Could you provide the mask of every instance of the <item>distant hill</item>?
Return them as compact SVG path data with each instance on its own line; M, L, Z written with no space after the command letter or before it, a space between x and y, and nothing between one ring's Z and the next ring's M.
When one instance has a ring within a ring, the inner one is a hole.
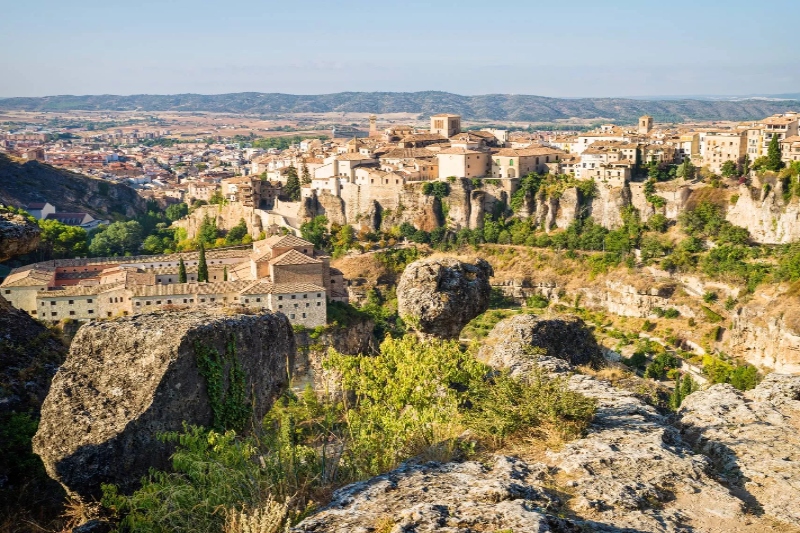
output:
M443 92L428 91L411 93L365 92L351 92L317 95L295 95L275 93L237 93L214 95L187 94L171 95L141 95L121 96L109 95L29 97L0 99L0 110L51 111L84 110L222 112L271 115L281 113L320 112L418 113L424 116L442 112L457 113L468 119L543 122L570 118L615 120L624 123L634 123L641 114L651 114L657 121L722 120L745 120L762 118L776 113L800 109L800 100L778 100L752 99L732 101L691 99L671 100L651 100L612 98L593 98L565 99L526 95L499 94L466 96Z
M86 212L99 219L114 219L135 217L146 212L146 201L133 189L125 185L113 183L52 167L35 161L22 162L0 153L0 203L22 207L34 202L48 202L55 206L58 212Z

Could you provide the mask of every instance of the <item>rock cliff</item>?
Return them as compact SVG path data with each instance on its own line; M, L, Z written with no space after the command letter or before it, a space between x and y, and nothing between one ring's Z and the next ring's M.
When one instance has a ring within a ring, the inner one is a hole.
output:
M0 153L0 203L19 206L24 206L34 202L49 202L62 212L86 212L99 219L108 219L122 216L132 218L146 213L146 201L131 187L55 168L35 161L21 162Z
M188 216L174 222L172 226L186 229L188 238L195 238L206 216L216 222L217 227L227 231L238 225L242 219L246 222L249 234L256 239L263 229L261 218L253 208L245 207L242 203L232 202L222 206L212 205L201 206L195 210Z
M39 226L34 222L30 221L23 216L5 211L0 206L0 262L5 261L15 256L29 253L35 250L40 242L41 234Z
M159 433L181 430L184 423L207 426L232 425L234 415L243 426L250 417L259 421L288 381L288 369L296 349L289 320L282 314L246 315L224 315L201 311L179 312L160 312L86 324L81 328L73 341L67 360L56 375L42 409L41 422L33 443L35 453L41 456L49 475L61 483L69 493L84 500L99 497L101 483L117 483L123 491L131 491L149 468L167 468L170 448L156 438Z
M416 261L408 265L402 275L397 290L399 315L421 335L445 338L458 338L459 333L468 322L485 311L488 307L491 288L488 280L493 274L491 266L481 258L471 264L448 257L433 257Z

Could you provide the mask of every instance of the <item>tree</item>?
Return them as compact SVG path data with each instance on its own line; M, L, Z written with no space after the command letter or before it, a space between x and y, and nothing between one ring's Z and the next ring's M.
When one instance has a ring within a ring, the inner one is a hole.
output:
M323 215L315 217L310 221L303 223L300 228L301 234L304 239L314 244L315 247L319 249L326 249L330 236L328 229L328 219Z
M224 266L223 271L223 281L228 281L228 271L227 266Z
M219 190L216 190L212 196L210 197L209 202L210 204L223 205L227 202Z
M303 161L301 169L302 176L301 183L303 185L310 185L312 181L309 169L305 161Z
M189 208L187 204L183 203L179 203L177 204L173 204L167 207L165 213L168 220L173 221L178 220L188 215Z
M198 266L197 281L200 282L207 282L209 277L208 268L206 261L205 245L201 242L200 245Z
M187 275L186 266L182 256L181 256L179 260L178 283L187 283Z
M38 224L42 230L40 243L38 249L42 258L46 260L53 259L70 258L87 255L89 250L87 244L87 233L85 229L75 226L68 226L56 220L40 220Z
M197 240L204 245L210 245L214 243L219 236L219 232L215 220L213 220L206 213L197 233Z
M240 222L230 230L228 232L225 238L225 245L237 245L242 243L244 236L248 234L247 225L244 219L240 219Z
M94 235L89 246L89 250L92 255L101 257L108 256L121 256L121 255L138 253L141 246L143 233L141 225L136 221L130 221L126 222L114 222L104 229Z
M284 195L289 198L290 201L299 201L301 196L301 189L296 168L292 164L287 171L287 181L283 188Z
M781 160L781 152L780 143L777 134L773 134L772 138L768 147L766 169L775 172L779 171L783 167L783 163Z
M694 179L697 170L688 157L677 167L676 174L677 176L688 180Z
M737 169L737 165L733 160L725 161L721 167L721 176L728 178L733 177L736 173Z

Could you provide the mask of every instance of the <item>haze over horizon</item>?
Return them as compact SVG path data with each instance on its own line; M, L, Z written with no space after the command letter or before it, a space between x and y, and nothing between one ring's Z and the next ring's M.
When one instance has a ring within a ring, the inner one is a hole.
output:
M733 0L722 6L679 0L669 5L645 5L628 0L608 4L577 0L569 4L532 5L522 2L488 5L472 1L429 3L411 0L399 7L356 1L338 7L316 0L295 4L241 0L222 6L205 1L139 2L134 6L88 0L78 5L42 0L34 14L22 3L9 3L0 24L0 64L0 97L61 95L274 92L294 94L324 94L345 91L411 91L438 90L467 95L503 93L564 97L625 97L635 95L731 95L797 93L800 89L800 53L796 47L781 44L774 24L781 20L796 20L800 13L800 2L776 0L769 10L750 10L743 0Z

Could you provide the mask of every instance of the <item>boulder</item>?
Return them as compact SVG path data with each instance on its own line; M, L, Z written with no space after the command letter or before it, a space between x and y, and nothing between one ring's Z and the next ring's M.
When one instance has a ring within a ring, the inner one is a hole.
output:
M38 225L23 216L5 211L0 207L0 262L5 261L15 256L30 253L36 249L40 241L41 231Z
M478 259L472 264L449 257L435 257L416 261L408 265L402 275L397 290L399 315L423 337L431 336L447 339L455 339L468 322L488 309L491 290L489 279L493 274L492 267L484 259Z
M85 324L77 333L64 365L58 370L42 409L40 426L33 440L34 452L41 457L49 475L61 483L70 494L85 501L100 497L100 483L117 484L122 492L133 491L149 468L167 468L171 447L156 438L161 433L182 430L184 423L209 427L232 426L235 419L245 427L248 415L255 421L261 420L276 397L286 385L295 350L292 327L283 314L230 315L194 310L170 312L165 311ZM221 369L217 378L206 379L202 370L216 357ZM221 407L225 401L225 413L242 413L238 418L223 418ZM224 394L227 400L215 399Z
M680 424L684 439L691 443L711 460L718 475L738 491L753 509L776 521L800 528L800 376L793 375L769 374L755 389L743 393L726 384L715 385L706 390L693 393L685 399L680 411Z
M551 318L540 317L536 315L520 314L503 320L494 327L479 352L478 358L494 368L508 370L514 375L524 375L536 366L547 366L550 371L563 371L568 369L569 365L581 365L602 366L604 362L602 351L590 330L580 318L568 315ZM546 353L536 353L536 347ZM546 360L548 365L542 365Z

